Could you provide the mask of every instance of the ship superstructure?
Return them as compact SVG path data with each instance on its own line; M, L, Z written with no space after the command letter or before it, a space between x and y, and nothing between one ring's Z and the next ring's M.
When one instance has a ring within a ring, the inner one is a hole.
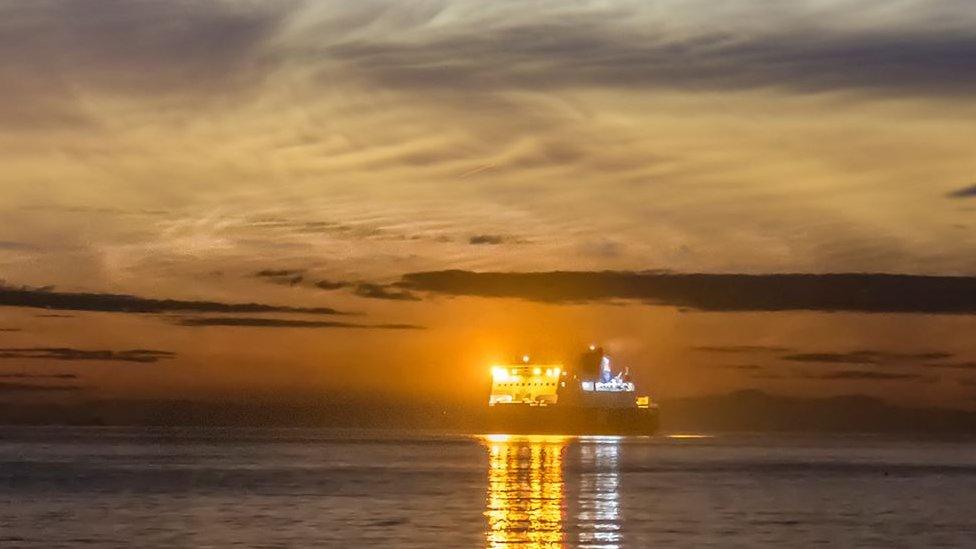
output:
M638 395L628 369L614 371L610 357L600 348L594 345L580 357L578 364L571 368L561 363L534 363L529 356L523 356L521 362L492 366L492 384L488 404L493 429L497 431L566 434L652 434L657 428L657 407L647 395Z

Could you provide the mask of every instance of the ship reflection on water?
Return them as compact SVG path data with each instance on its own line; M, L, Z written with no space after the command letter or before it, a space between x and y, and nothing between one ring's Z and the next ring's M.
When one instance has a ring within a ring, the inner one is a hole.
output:
M622 541L619 510L619 439L615 437L586 437L489 435L482 439L488 454L488 471L485 519L487 547L557 547L565 544L574 546L616 548Z
M577 517L578 540L582 546L616 548L621 540L619 500L619 441L612 437L600 437L595 441L584 441L579 445L581 471L591 471L581 475L578 499L579 510Z

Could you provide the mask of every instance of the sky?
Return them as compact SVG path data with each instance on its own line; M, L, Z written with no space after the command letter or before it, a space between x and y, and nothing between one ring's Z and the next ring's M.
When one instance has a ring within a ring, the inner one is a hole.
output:
M674 398L751 389L802 397L865 394L907 404L976 408L976 42L976 13L968 1L681 1L403 2L0 0L0 361L0 398L285 398L355 391L386 397L479 401L486 396L489 365L528 353L542 360L572 360L587 343L601 343L656 398Z

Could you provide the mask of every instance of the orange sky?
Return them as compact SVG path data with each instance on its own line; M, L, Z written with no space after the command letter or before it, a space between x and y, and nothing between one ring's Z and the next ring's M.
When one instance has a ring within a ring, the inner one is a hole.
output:
M892 400L970 406L976 393L976 318L971 314L866 314L858 311L710 312L624 300L542 303L516 298L456 297L388 285L417 271L652 271L755 274L865 272L976 277L976 101L976 16L967 2L741 2L719 6L712 2L460 2L141 2L98 1L8 3L0 8L0 74L7 86L0 109L0 275L11 286L175 299L335 308L357 316L259 315L274 318L413 325L424 329L182 325L185 313L72 312L0 306L0 374L75 373L86 394L158 396L325 393L339 387L480 399L490 362L526 352L566 358L591 341L602 342L655 396L672 397L753 388L802 396L866 393ZM21 349L54 347L81 350L164 350L176 355L154 362L28 357Z

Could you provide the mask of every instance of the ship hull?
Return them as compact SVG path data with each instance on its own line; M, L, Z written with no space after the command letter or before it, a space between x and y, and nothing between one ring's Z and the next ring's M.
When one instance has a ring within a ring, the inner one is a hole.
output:
M559 406L533 406L517 405L498 405L489 407L487 417L487 432L493 434L524 434L648 436L657 432L659 425L658 409L654 408L624 408L608 409Z

